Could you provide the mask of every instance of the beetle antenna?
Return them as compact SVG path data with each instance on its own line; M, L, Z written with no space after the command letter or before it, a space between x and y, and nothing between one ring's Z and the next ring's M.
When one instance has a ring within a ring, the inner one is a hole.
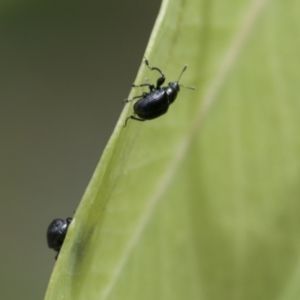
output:
M178 83L182 75L185 71L187 69L187 65L185 65L178 78L177 83Z
M187 86L179 85L181 87L193 90L195 90L195 87L191 86Z
M155 67L150 67L149 62L149 60L145 57L144 56L144 61L146 65L151 71L154 70L158 71L161 75L163 77L165 77L163 73L159 68Z
M185 71L187 69L187 65L186 64L180 74L178 79L177 82L178 83L182 75ZM181 87L193 90L195 90L195 87L191 86L178 85Z

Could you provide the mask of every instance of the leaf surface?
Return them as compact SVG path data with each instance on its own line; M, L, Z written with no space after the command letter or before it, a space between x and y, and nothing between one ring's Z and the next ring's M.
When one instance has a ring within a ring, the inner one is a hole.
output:
M300 225L300 165L299 161L300 139L299 135L300 95L299 81L300 3L292 0L280 1L255 0L251 1L222 1L172 0L163 3L145 54L151 65L162 69L168 81L176 81L185 63L189 66L181 79L181 84L196 87L195 91L182 88L175 102L171 105L167 114L153 121L141 122L129 120L127 127L123 129L124 119L132 113L132 104L126 105L78 209L53 273L46 296L46 300L69 299L150 299L300 299L299 239ZM143 83L147 77L150 82L155 82L160 74L151 71L142 63L135 83ZM132 90L130 96L140 95L144 90L138 87Z

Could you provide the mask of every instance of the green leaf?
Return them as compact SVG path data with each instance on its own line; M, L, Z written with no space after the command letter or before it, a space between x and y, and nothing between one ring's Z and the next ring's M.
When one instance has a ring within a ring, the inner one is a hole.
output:
M195 85L196 91L182 88L175 103L171 105L167 114L155 120L142 123L130 119L127 127L123 129L124 119L132 113L132 104L127 104L76 213L53 273L46 296L46 300L75 299L164 299L300 299L300 187L300 137L299 133L300 97L300 51L300 1L234 0L222 1L164 0L146 52L150 64L161 68L169 81L176 80L185 63L189 65L181 80L182 85ZM152 72L142 63L135 83L143 83L147 77L153 83L158 77L158 72ZM142 88L132 89L130 96L142 94Z

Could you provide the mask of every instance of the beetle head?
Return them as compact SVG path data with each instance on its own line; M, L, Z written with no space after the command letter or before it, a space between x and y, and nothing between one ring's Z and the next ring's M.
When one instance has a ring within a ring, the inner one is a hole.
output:
M178 81L174 81L176 82L171 82L168 84L171 89L175 92L178 93L180 90L180 84L179 86Z

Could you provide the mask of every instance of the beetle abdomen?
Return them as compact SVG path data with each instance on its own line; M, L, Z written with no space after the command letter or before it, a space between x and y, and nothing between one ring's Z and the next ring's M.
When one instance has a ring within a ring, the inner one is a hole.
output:
M153 119L158 117L164 114L168 111L169 103L169 97L167 93L166 93L164 89L159 89L161 90L156 90L149 94L145 97L141 99L134 104L134 110L136 114L137 115L141 118L147 120Z

